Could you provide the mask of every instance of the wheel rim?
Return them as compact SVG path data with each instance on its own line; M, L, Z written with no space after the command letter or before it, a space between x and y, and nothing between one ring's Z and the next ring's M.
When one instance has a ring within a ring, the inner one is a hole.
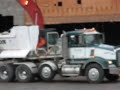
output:
M5 80L6 79L8 78L8 72L6 68L5 67L1 69L0 74L0 78Z
M98 69L94 68L91 68L88 73L89 79L93 81L94 81L98 80L99 76L99 72Z
M49 78L51 74L51 69L48 67L43 67L42 72L43 73L41 73L44 78Z
M27 72L24 70L22 70L18 72L18 75L20 79L25 80L27 77Z

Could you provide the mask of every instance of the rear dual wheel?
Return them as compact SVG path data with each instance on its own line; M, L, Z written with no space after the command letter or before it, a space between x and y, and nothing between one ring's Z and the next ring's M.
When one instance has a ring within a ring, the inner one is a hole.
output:
M16 69L15 76L16 74L16 79L20 82L28 82L32 81L33 77L33 76L32 72L28 66L24 65L19 65Z
M0 65L0 81L3 82L9 82L14 80L15 78L14 79L15 74L13 65L5 64L4 65Z
M15 81L13 80L17 79L17 81L22 82L28 82L32 81L33 77L33 76L32 72L28 66L24 65L19 65L16 69L15 71L14 65L6 64L3 65L0 65L0 81L2 82L6 82Z

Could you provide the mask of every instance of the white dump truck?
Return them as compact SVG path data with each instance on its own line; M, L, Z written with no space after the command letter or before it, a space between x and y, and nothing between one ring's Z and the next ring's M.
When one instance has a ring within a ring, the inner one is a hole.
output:
M32 81L34 77L39 76L40 80L46 81L50 81L54 79L55 75L59 75L63 77L67 77L86 76L89 83L99 83L103 81L104 77L111 81L116 81L119 79L120 69L119 70L120 64L120 48L118 47L113 46L104 44L104 35L101 33L97 32L94 28L90 29L84 29L67 32L62 33L60 36L57 32L50 30L45 31L47 30L40 31L38 26L15 26L8 31L7 31L0 33L0 81L5 82L9 82L15 80L19 81L20 82L27 82ZM46 39L46 44L42 47L37 49L37 45L39 41L40 34L44 35L45 41Z

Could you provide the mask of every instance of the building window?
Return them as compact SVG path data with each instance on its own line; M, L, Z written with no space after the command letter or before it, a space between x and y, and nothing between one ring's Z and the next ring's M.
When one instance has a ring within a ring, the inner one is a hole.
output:
M81 0L77 0L77 4L81 4Z
M62 6L62 2L58 2L58 6Z

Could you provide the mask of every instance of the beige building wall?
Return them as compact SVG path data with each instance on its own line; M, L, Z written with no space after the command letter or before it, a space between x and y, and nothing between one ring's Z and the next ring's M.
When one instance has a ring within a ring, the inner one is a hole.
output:
M44 17L44 20L45 24L53 24L68 23L72 23L89 22L97 22L114 21L120 21L120 8L119 3L120 5L120 0L36 0L36 1L38 5L41 9ZM30 19L29 15L26 15L26 23L29 24L31 23L31 19Z
M22 7L20 6L16 0L0 0L0 14L2 14L4 16L10 16L8 15L13 16L14 16L14 24L17 25L24 25L25 24L24 21L25 23L24 18L25 14L24 16L24 11Z

